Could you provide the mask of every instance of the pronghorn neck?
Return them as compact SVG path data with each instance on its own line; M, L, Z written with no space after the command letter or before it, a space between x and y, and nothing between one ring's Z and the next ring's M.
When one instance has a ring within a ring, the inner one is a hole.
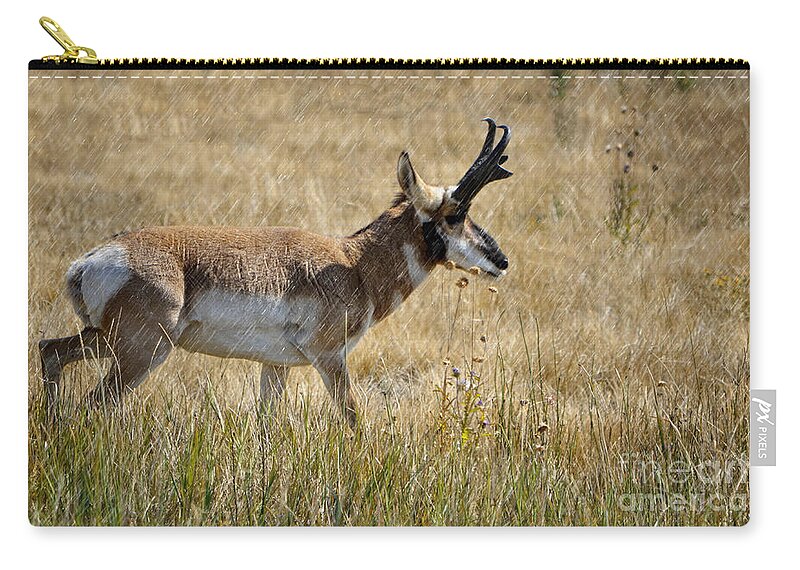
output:
M345 240L345 248L353 261L354 268L358 271L365 291L375 309L374 316L376 321L384 318L400 305L417 287L421 285L443 256L432 243L429 229L418 217L414 208L407 202L400 202L387 210L370 224Z

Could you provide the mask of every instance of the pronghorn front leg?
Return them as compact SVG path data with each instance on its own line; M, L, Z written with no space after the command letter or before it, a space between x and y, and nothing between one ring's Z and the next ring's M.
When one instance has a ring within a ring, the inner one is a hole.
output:
M269 418L273 415L283 393L290 368L286 366L268 364L264 363L262 366L260 382L260 404L262 412Z
M355 401L350 388L350 380L345 359L339 354L313 359L312 364L320 374L326 387L331 395L336 405L342 413L351 429L355 430L357 421L357 415Z

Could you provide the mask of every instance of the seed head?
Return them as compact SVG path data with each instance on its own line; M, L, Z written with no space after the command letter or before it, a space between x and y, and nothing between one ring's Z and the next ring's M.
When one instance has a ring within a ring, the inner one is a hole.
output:
M451 260L447 260L444 265L444 267L448 270L453 270L456 268L456 264L452 261Z
M545 433L549 428L549 426L545 423L544 422L540 424L537 429L537 432L541 434Z
M542 453L546 450L546 447L543 445L537 445L535 449L537 452Z
M470 273L477 276L481 274L481 270L480 268L476 266L472 266L469 270Z
M668 384L667 383L667 382L663 380L659 380L657 384L658 387L662 387Z
M450 366L451 364L450 360L445 358L444 360L443 358L442 364L445 366Z
M489 286L488 289L491 293L495 294L498 293L498 289L497 288L493 286Z
M457 287L462 289L466 288L469 284L469 280L465 277L462 277L457 280L456 285Z
M477 356L473 357L472 361L476 363L480 363L484 362L485 358L480 356Z
M520 401L520 405L522 406L526 406L529 404L529 400L527 399L521 399Z
M487 338L486 335L481 335L479 340L481 341L479 342L485 343L487 342Z

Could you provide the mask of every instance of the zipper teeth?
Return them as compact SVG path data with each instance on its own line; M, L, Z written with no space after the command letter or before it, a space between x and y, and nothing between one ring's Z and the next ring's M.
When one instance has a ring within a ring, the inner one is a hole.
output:
M262 69L396 69L465 70L469 69L548 70L697 70L705 69L750 70L747 60L730 58L672 58L650 59L628 58L532 59L500 58L468 58L406 59L384 58L331 58L309 59L285 58L226 58L204 59L170 58L100 58L96 63L80 62L71 59L47 58L30 61L28 69L87 69L96 68L143 69L213 69L217 68Z
M107 58L98 60L101 67L129 66L143 67L164 66L199 67L310 68L486 68L494 67L515 68L607 68L611 67L624 68L740 68L749 69L749 65L744 59L724 58L668 58L658 59L612 58L549 59L484 58L428 59L362 58L305 59L287 58L226 58L204 59L168 58Z

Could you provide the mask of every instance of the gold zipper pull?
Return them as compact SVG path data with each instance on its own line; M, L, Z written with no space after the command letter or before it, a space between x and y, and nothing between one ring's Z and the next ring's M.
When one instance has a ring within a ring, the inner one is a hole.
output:
M69 63L98 64L99 62L95 51L89 48L76 45L62 28L55 21L48 17L43 17L39 19L39 23L58 44L65 50L63 55L58 55L46 56L41 59L44 61L54 61L58 63Z

